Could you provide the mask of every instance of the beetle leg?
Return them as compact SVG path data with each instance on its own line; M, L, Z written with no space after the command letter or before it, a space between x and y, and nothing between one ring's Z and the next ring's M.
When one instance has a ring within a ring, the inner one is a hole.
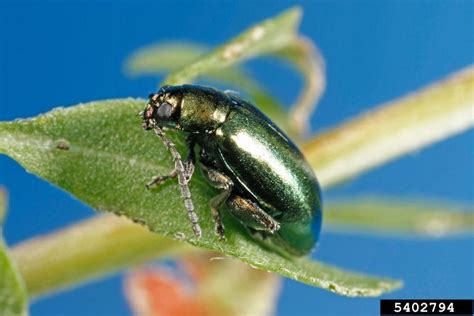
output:
M186 176L187 181L190 181L194 172L195 168L195 150L194 152L195 145L195 141L193 135L189 135L186 140L189 152L187 157L184 163L185 170Z
M188 183L191 179L195 169L194 163L190 160L185 160L183 164L184 166L186 179Z
M189 137L188 136L187 141L189 152L187 157L185 161L183 162L186 181L189 182L191 179L195 169L195 151L194 153L195 142L193 138ZM146 184L146 186L149 190L152 187L159 185L163 183L167 180L173 178L177 177L177 170L175 169L167 175L163 175L155 176L151 181Z
M177 176L177 172L175 168L173 171L172 171L167 175L159 175L154 177L151 181L146 184L146 188L149 189L152 187L159 185L165 182L166 180L174 178Z
M146 184L146 188L149 189L153 187L161 184L168 180L176 177L177 175L177 170L175 169L172 171L167 175L159 175L154 177L151 181ZM184 166L185 170L184 171L186 182L190 182L193 172L194 174L194 165L192 162L187 164L185 161Z
M270 233L274 233L279 230L280 224L272 217L263 210L255 203L249 200L244 198L237 195L232 195L227 201L230 208L230 212L237 218L246 226L251 229L259 231L265 231Z
M219 207L227 200L230 195L231 190L227 190L222 192L213 198L212 198L210 202L211 208L211 213L215 222L215 231L221 241L225 239L224 231L224 228L219 210Z
M192 226L194 233L197 238L201 238L202 232L198 222L198 217L194 210L194 206L191 197L191 193L189 189L187 177L186 172L179 153L176 149L175 145L167 138L162 129L155 125L153 128L156 135L161 139L164 144L168 149L172 157L175 167L171 174L176 171L181 194L189 219L192 224Z
M177 175L177 170L175 169L172 171L167 175L159 175L154 177L151 181L146 184L146 188L149 189L153 187L161 184L168 180L176 177ZM188 165L185 161L184 166L185 170L184 175L185 173L186 182L190 182L193 172L194 174L194 164L190 163Z
M211 209L211 213L215 222L215 231L221 241L225 238L224 233L224 228L219 210L219 208L223 203L227 201L232 191L234 184L232 180L228 176L214 169L212 169L201 163L201 169L204 175L213 187L224 190L216 196L211 199L210 203Z

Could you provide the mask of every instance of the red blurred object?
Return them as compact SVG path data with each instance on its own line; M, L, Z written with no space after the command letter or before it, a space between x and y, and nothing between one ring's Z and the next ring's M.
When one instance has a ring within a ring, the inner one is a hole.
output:
M186 282L175 276L168 270L161 268L152 268L133 272L128 277L125 284L125 290L127 298L134 314L141 316L179 316L183 315L204 316L208 316L213 315L197 297L190 286L186 286Z

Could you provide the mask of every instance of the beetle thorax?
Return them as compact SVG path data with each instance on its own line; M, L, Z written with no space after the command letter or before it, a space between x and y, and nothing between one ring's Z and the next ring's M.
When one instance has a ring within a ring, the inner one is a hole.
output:
M183 130L194 133L213 133L226 119L229 109L228 105L219 98L207 95L208 96L188 94L183 97L181 101L181 109L179 123L180 126Z

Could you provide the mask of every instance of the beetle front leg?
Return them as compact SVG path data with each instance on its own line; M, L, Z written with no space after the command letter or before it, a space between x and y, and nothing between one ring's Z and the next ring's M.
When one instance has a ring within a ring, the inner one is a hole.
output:
M187 183L190 181L194 172L195 168L195 151L194 153L195 142L192 137L188 136L187 140L187 144L189 151L188 155L186 159L183 163L184 167L184 172ZM161 184L165 182L166 180L174 178L177 176L177 170L175 169L167 175L159 175L154 177L151 181L146 184L146 188L149 189L153 187Z
M258 231L264 231L270 233L274 233L280 229L280 225L273 217L268 214L263 210L255 203L249 200L244 198L237 195L232 195L227 201L231 214L235 216L239 221L249 228Z

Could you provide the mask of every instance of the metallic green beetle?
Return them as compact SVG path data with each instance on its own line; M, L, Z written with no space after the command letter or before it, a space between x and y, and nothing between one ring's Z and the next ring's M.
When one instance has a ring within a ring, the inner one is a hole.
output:
M195 235L201 237L201 231L193 206L188 185L194 170L195 156L195 146L199 144L199 163L203 174L210 184L222 191L210 201L216 232L220 239L224 239L224 229L218 207L226 203L231 214L245 226L251 235L262 241L271 248L286 255L299 256L309 253L314 247L320 233L322 217L320 189L315 175L299 150L285 134L249 102L243 100L230 93L222 92L213 88L194 85L164 86L155 94L149 95L149 102L142 114L144 130L154 129L156 134L160 137L171 152L175 163L175 169L168 175L155 177L147 186L157 185L170 178L178 177L182 195ZM186 132L189 151L188 157L183 163L179 154L172 143L166 137L162 128L173 128Z

